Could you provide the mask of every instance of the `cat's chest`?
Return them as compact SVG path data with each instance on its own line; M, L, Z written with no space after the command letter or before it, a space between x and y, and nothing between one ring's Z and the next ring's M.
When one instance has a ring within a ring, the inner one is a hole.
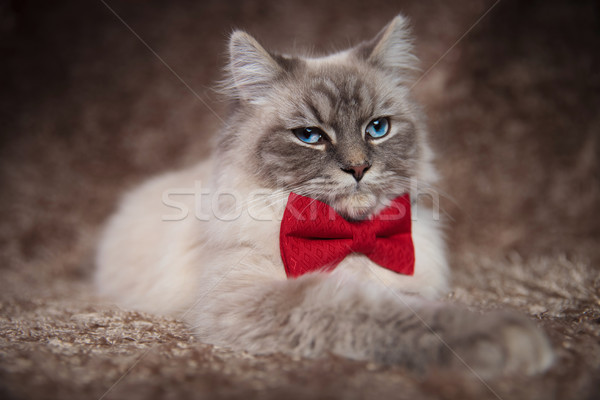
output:
M279 257L279 240L280 226L284 210L285 204L274 204L264 201L253 200L239 203L239 207L228 214L228 218L220 218L213 216L208 223L207 229L202 233L206 236L206 240L225 248L240 247L251 247L254 252L276 259Z
M251 249L252 254L262 259L268 259L271 267L283 272L285 269L281 255L280 240L281 225L286 205L285 199L279 202L267 201L246 202L250 207L241 208L227 218L212 218L203 230L206 240L227 253L237 249ZM413 222L413 237L415 241L415 253L417 261L414 275L402 275L378 265L362 254L358 253L350 253L334 269L334 274L350 275L364 282L371 281L392 289L399 289L409 292L421 292L423 287L435 286L433 292L438 292L438 286L444 286L445 274L439 273L438 269L445 270L445 263L432 262L427 255L437 247L435 243L429 243L437 236L435 231L427 230L423 233L418 220ZM271 195L265 195L265 199L271 199ZM440 285L433 282L442 279ZM423 247L430 249L423 253ZM311 251L306 249L297 251Z

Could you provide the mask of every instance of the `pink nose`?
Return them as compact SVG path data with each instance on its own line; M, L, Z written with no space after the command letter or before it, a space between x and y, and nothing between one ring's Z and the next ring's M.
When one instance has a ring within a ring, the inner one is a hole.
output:
M364 163L359 165L353 166L349 166L346 168L342 168L343 171L347 173L351 173L354 177L357 182L361 180L364 175L365 172L369 169L371 165L367 163Z

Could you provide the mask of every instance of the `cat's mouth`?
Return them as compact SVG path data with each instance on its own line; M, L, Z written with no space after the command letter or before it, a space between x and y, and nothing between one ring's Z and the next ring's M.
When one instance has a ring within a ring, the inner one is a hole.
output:
M377 196L371 193L366 193L357 192L347 195L338 197L333 201L331 205L336 211L339 214L346 219L351 221L354 220L363 220L369 218L376 210L379 203Z

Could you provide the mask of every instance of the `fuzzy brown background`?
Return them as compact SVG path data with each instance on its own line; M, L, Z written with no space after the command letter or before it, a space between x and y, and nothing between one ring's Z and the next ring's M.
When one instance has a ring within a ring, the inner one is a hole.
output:
M486 0L434 1L192 1L16 1L0 3L0 376L0 397L17 399L282 398L531 399L600 398L600 138L600 7L597 2ZM548 332L558 356L556 366L540 377L508 377L482 382L468 373L452 375L435 371L420 377L401 369L329 357L324 360L293 360L284 356L254 357L198 343L179 322L121 309L95 300L89 283L95 239L102 222L110 214L123 191L157 172L190 165L210 152L211 135L219 134L220 121L206 104L224 119L228 108L210 89L221 76L227 35L235 27L244 28L273 50L327 52L369 38L400 11L411 18L425 75L414 89L429 115L433 145L438 152L452 260L455 289L448 298L478 310L512 307L526 313ZM106 3L182 78L184 84L107 8Z

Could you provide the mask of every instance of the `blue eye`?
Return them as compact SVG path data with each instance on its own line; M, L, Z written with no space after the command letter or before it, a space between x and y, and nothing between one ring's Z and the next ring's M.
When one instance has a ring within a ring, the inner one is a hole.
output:
M319 128L313 127L308 127L306 128L301 128L293 129L292 131L296 136L300 140L305 143L310 144L318 144L323 142L324 134Z
M381 117L372 121L368 124L366 128L366 132L370 137L375 139L380 138L386 135L389 131L390 124L388 117Z

